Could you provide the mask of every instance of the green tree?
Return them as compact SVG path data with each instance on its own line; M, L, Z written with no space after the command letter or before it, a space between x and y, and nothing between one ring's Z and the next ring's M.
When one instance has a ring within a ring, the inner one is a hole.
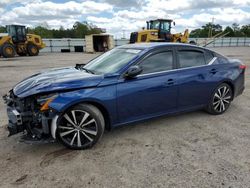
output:
M232 29L233 27L235 37L243 37L244 35L244 34L241 30L238 23L233 23L232 25Z
M50 32L52 31L48 29L41 26L38 26L33 29L30 29L28 30L30 34L31 33L36 34L41 36L43 38L52 38L53 36L52 32Z
M195 38L200 37L201 29L200 28L198 29L192 30L190 33L190 38Z
M240 30L243 34L245 37L250 37L250 24L246 25L243 25Z
M239 31L240 30L239 25L238 23L233 23L232 26L234 32Z
M227 26L224 31L224 33L229 33L225 36L228 37L235 37L235 34L233 29L229 26Z
M86 22L83 23L77 22L73 25L73 29L75 33L75 37L78 38L85 38L85 34L86 35L90 34L88 24L87 26Z
M200 28L193 30L190 32L190 36L191 38L195 38L208 37L209 30L211 29L212 31L212 36L214 36L219 33L223 31L222 26L218 24L213 24L209 23L205 25L204 25ZM224 29L224 33L228 33L227 36L228 37L250 37L250 24L246 25L243 25L241 28L240 25L237 23L233 23L231 27L229 26L228 26Z
M7 32L6 27L2 26L0 26L0 33L6 33Z
M200 38L204 37L204 38L208 37L210 29L212 32L212 36L213 36L221 32L222 32L222 26L218 24L213 24L209 23L207 24L202 26L202 27L191 31L190 36L191 37L195 38L196 37L200 37Z
M102 33L102 30L98 28L93 25L89 24L86 22L80 23L82 22L76 22L71 29L64 29L62 26L58 29L49 29L49 26L45 27L46 25L47 24L42 24L45 26L38 26L34 28L28 28L28 32L31 33L39 35L43 38L85 38L85 35L94 34L98 34ZM1 26L0 28L1 30Z

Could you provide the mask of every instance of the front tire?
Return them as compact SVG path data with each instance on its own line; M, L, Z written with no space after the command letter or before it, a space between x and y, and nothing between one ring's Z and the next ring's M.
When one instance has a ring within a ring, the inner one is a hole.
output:
M100 139L103 134L105 124L103 116L99 109L92 105L88 104L80 104L69 109L64 113L60 116L57 122L57 127L56 136L59 141L65 146L71 149L77 149L77 150L90 148Z
M39 50L37 46L33 44L28 44L27 49L27 53L28 51L29 56L37 56L39 54Z
M15 49L13 45L8 43L5 43L1 48L1 52L0 52L4 58L10 58L15 56Z
M230 105L232 100L233 100L233 92L231 86L225 83L224 83L220 85L215 89L215 90L212 95L211 99L206 109L207 112L214 115L218 115L223 113L228 109Z

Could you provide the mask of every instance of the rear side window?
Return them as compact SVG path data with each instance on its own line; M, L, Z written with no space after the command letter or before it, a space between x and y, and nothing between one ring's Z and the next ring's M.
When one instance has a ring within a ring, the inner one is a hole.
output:
M228 60L226 58L222 57L218 57L219 62L223 64L226 63L228 63Z
M141 68L142 66L143 72L141 73L146 74L151 73L164 71L173 69L173 55L172 51L166 51L168 52L163 52L152 55L147 58L140 63Z
M200 51L188 50L180 50L182 51L178 51L178 56L179 60L180 68L192 67L204 65L206 64L205 62L204 53Z
M205 52L206 64L207 64L214 58L213 54L209 51L207 51Z
M217 58L217 64L220 64L229 63L228 59L224 56L220 54L214 52L214 56L218 57Z

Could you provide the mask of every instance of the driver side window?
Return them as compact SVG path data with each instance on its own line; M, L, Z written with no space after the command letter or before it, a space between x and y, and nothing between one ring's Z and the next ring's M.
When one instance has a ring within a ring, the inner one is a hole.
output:
M143 70L142 74L146 74L159 72L173 69L173 55L172 51L167 51L165 52L161 52L150 56L141 62L140 65L141 66Z
M164 31L169 31L169 23L165 22L164 21L161 25L161 29Z

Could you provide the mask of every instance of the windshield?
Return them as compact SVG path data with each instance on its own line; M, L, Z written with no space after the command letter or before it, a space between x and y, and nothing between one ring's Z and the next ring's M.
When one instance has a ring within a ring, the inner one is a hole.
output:
M157 29L158 31L160 24L160 22L158 21L151 21L150 24L150 29Z
M114 73L121 69L124 66L135 57L137 56L137 54L142 50L134 49L125 49L117 48L103 54L96 58L91 61L86 65L83 67L85 68L95 73L95 74L99 74Z

